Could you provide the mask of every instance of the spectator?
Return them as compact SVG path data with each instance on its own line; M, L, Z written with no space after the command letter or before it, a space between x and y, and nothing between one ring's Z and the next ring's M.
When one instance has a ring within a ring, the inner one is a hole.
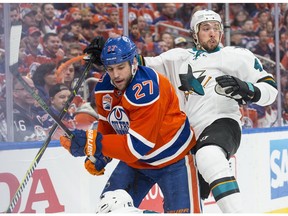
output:
M79 43L78 38L71 32L67 32L69 33L65 33L62 37L61 44L62 42L61 47L63 50L66 56L67 54L67 50L71 43L72 44L77 44Z
M75 21L71 21L69 25L69 32L73 33L79 40L80 38L80 37L82 30L81 20L73 20Z
M135 19L131 22L130 27L130 29L129 38L134 42L137 47L137 53L140 54L145 50L141 50L144 49L145 41L143 37L142 37L138 28L138 21L139 20Z
M43 61L47 60L43 55L43 48L40 42L41 38L41 34L40 30L36 27L30 27L29 30L29 35L21 40L19 51L19 64L18 71L23 75L27 75L31 78L31 73L34 69L35 65L39 64L38 60L39 61L41 62L41 57Z
M168 47L165 41L161 40L163 41L160 40L160 41L154 43L154 52L157 56L158 55L164 52L168 51Z
M20 15L19 7L18 4L15 4L11 5L10 9L10 13L11 25L20 24L21 24Z
M231 24L231 30L235 31L236 30L241 30L244 23L249 17L249 15L246 11L242 10L240 11L236 14L234 19L233 20Z
M168 48L168 50L174 48L174 38L172 34L168 32L164 32L163 34L162 32L161 38L160 40L164 41L166 44Z
M176 37L174 41L175 47L176 48L182 48L186 49L187 48L187 44L188 44L186 39L183 37L177 37L177 39Z
M261 128L267 128L278 126L277 121L277 110L275 109L270 105L264 107L264 116L262 118L258 118L258 127Z
M279 44L280 57L280 61L282 60L286 52L287 50L288 52L288 36L286 36L286 33L280 33Z
M35 16L37 12L33 10L32 10L29 8L23 8L21 12L22 26L22 34L21 36L22 38L28 36L28 31L29 27L34 26L36 26L36 23Z
M71 92L68 87L65 84L59 83L52 86L51 87L49 91L49 96L50 110L57 116L59 116L71 94ZM71 116L69 112L67 112L61 120L68 129L73 130L75 129L75 123L74 125L72 114ZM44 127L47 132L51 129L54 123L55 123L51 116L47 117L49 118L46 117L44 122L43 123ZM64 135L64 131L60 128L58 128L51 138L54 140L59 139L60 136Z
M91 42L94 37L94 32L98 26L95 24L91 22L89 21L91 20L84 20L81 22L82 30L82 35L85 39L85 41L88 41L88 44L90 40Z
M156 3L142 3L140 8L139 9L139 16L142 16L145 20L146 23L151 27L152 27L151 24L152 24L154 19L158 16L159 12L156 7ZM150 28L150 32L151 31L154 29Z
M280 70L280 74L281 80L280 78L281 88L282 92L288 91L288 74L286 70Z
M249 107L247 106L249 105L241 105L240 108L240 110L242 117L241 116L242 129L247 128L257 128L258 126L258 114L256 109Z
M230 19L235 20L236 16L239 12L244 10L244 4L242 3L235 3L233 4L229 4Z
M71 43L71 45L70 43L66 49L66 57L68 58L72 58L82 55L83 53L81 46L79 43Z
M62 41L62 37L67 33L69 32L69 26L65 25L61 26L57 28L57 33L60 40Z
M267 22L269 21L270 17L269 11L265 12L267 11L260 11L257 16L257 18L256 27L254 24L255 31L258 36L260 34L258 33L262 30L266 30L267 26Z
M82 20L81 12L79 8L77 7L70 7L68 10L68 12L65 17L64 19L65 19L64 23L65 25L70 23L71 22L78 20L80 20L78 21Z
M235 30L231 32L231 38L230 40L231 46L245 47L243 43L243 31L241 30Z
M285 12L283 19L283 24L280 25L280 33L286 33L288 36L288 8Z
M268 44L267 30L261 30L259 33L259 42L255 47L253 51L254 53L262 56L272 60L275 61L275 53L272 47L271 48L271 44Z
M185 29L189 29L190 25L191 15L194 8L195 3L183 3L181 7L177 9L176 16L183 24L183 26Z
M58 116L62 110L65 106L66 101L68 100L71 94L71 92L69 89L69 87L64 84L60 83L53 85L49 90L50 104L51 110Z
M250 50L256 46L257 43L258 45L259 39L254 30L254 24L252 19L247 19L244 23L242 27L243 33L242 43L244 47Z
M107 10L106 3L93 3L89 4L89 6L91 13L95 15L96 14L106 17L108 16L108 13L105 11Z
M110 7L109 10L108 20L109 19L108 23L106 23L106 31L108 32L108 36L111 37L116 37L118 34L119 36L123 35L123 27L120 23L119 14L118 8L114 7Z
M42 31L44 28L43 14L42 11L41 6L39 4L35 4L30 8L35 11L36 11L35 17L36 27L40 30Z
M61 83L65 84L71 91L73 88L73 86L72 85L75 78L75 68L73 64L74 63L70 64L66 67L65 66L59 75L58 79L62 80L61 81ZM69 58L65 58L61 61L60 62L58 68L58 70L61 65L71 59Z
M102 36L106 39L108 38L108 34L106 26L106 24L108 21L106 18L100 15L97 14L93 16L92 23L94 25L98 27L93 31L93 35L94 37L98 36Z
M161 15L157 18L154 19L153 24L154 25L161 22L165 24L166 24L178 27L183 28L183 24L181 22L176 16L177 9L175 4L173 3L164 3L162 8ZM163 26L158 28L158 32L170 32L174 34L178 34L179 33L178 30L168 29L166 29L168 28Z
M49 33L56 33L57 31L57 26L59 26L60 25L58 21L55 18L55 9L53 4L51 3L43 3L41 7L41 8L43 15L44 28L42 30L44 34Z
M82 21L80 20L76 20L72 21L69 25L69 29L70 33L73 33L77 39L78 43L82 45L83 49L88 45L91 43L88 41L87 40L82 34Z
M266 27L267 35L269 43L273 44L273 47L275 47L274 40L275 34L274 25L272 21L270 19L267 23Z
M46 135L42 127L42 122L37 117L38 113L34 112L33 108L36 103L35 99L31 95L23 86L18 80L14 80L13 91L13 97L14 105L13 103L14 135L14 141L18 142L29 141L38 141L46 139ZM37 91L34 85L32 80L24 76L22 77L24 80L32 89ZM1 106L2 110L0 111L1 115L6 115L5 106ZM3 127L6 123L0 128L3 133ZM6 133L7 135L7 130Z
M286 70L288 70L288 51L286 51L282 59L281 58L281 63Z
M80 12L82 19L82 21L91 21L91 20L93 16L93 14L90 10L90 8L83 8L83 10L82 8Z
M258 17L259 13L264 12L270 12L270 7L268 3L255 3L255 7L253 11L250 12L250 17L254 18Z
M36 70L32 77L33 83L34 81L35 86L38 90L38 95L45 101L49 101L49 89L57 83L56 74L55 75L56 69L56 65L53 63L47 63L45 64L41 64Z
M41 31L36 27L33 26L28 29L28 34L27 38L24 39L25 44L26 42L26 47L25 51L26 55L28 55L30 54L35 56L44 54L43 53L43 48L40 42L41 38Z
M51 33L46 33L43 38L43 45L44 49L43 54L51 60L51 62L55 63L57 65L60 60L63 59L64 53L62 49L60 49L60 40L57 34L55 33L49 32Z
M138 22L138 29L140 33L140 35L144 38L147 31L149 31L149 28L147 23L144 17L142 16L138 16L137 20Z

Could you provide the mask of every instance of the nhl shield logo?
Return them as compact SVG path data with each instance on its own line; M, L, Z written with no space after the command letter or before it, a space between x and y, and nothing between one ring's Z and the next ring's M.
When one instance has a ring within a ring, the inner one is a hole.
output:
M104 109L104 110L109 111L111 111L112 105L112 97L108 94L107 94L103 96L102 101L102 105Z

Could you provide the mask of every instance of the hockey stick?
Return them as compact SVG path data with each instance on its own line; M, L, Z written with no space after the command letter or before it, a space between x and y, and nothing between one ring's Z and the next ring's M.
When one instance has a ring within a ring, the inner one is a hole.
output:
M12 213L13 210L17 204L21 196L23 191L25 188L35 169L43 155L50 142L52 137L58 126L57 122L56 121L51 129L44 143L33 160L23 179L12 198L6 211L6 213ZM10 46L11 50L15 50L14 54L13 56L11 51L10 54L10 65L12 66L10 70L13 69L17 72L18 57L19 51L19 47L21 35L22 28L21 24L17 26L13 26L11 27ZM69 98L59 116L59 119L63 119L62 118L66 113L69 106L86 77L92 64L93 59L91 59L88 63L83 72L72 92L73 93ZM30 90L30 86L28 85L28 86ZM23 80L26 84L25 80Z

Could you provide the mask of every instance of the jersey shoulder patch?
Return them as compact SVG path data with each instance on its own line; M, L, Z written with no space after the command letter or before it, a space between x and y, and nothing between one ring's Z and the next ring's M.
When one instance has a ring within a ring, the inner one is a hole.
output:
M138 66L138 70L135 75L135 76L130 84L126 90L125 94L124 95L128 102L136 106L145 106L153 103L158 100L159 96L159 76L153 69L143 66Z

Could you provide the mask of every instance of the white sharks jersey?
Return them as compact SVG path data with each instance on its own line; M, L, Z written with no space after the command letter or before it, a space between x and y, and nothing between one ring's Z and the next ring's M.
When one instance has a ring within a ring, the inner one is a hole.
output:
M273 76L264 70L260 61L256 56L247 49L235 47L218 48L213 53L208 53L202 50L177 48L169 50L156 57L144 57L145 65L153 68L168 77L177 91L181 108L188 116L190 124L193 128L197 138L207 126L217 119L228 117L237 121L241 127L239 104L233 99L218 94L214 91L216 83L215 78L224 75L229 75L237 77L242 80L251 82L261 90L261 97L257 104L264 106L268 105L274 102L277 94L277 90ZM179 90L183 84L180 78L188 74L188 65L191 65L190 72L193 78L198 80L199 86L196 86L195 91L185 95L184 91ZM262 81L257 83L260 79Z

